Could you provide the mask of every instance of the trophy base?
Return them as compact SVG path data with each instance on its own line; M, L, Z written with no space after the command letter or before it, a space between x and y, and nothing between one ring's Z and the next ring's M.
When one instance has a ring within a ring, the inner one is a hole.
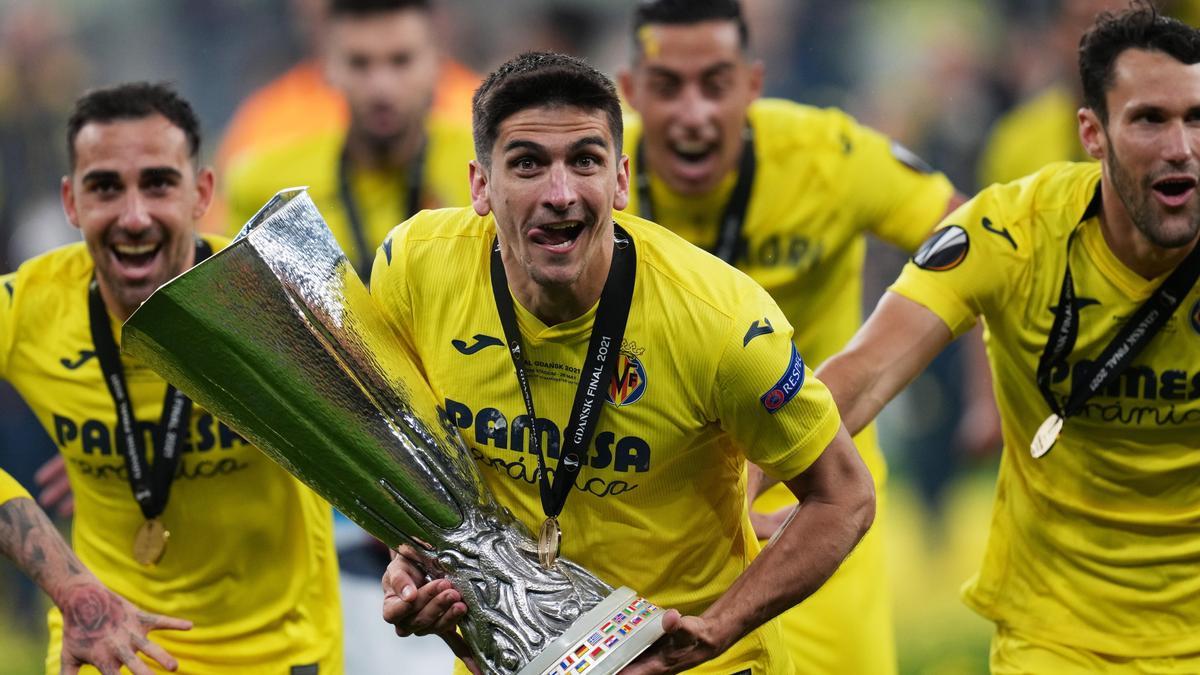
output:
M616 673L663 635L662 620L664 610L643 598L627 587L620 587L575 621L569 629L553 641L520 671L517 675L575 675L585 672L589 675L611 675Z

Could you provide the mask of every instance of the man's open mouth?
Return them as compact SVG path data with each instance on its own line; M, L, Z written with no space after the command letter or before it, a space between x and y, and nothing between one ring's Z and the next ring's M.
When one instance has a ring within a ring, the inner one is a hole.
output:
M153 243L143 243L133 244L123 243L110 245L110 249L120 266L128 268L139 268L144 267L152 263L162 247L162 241Z
M1190 200L1197 187L1197 181L1195 177L1189 176L1173 176L1154 181L1152 188L1160 202L1172 207L1180 206Z
M670 144L670 150L678 159L685 163L692 164L697 164L705 161L717 151L717 144L714 142L693 142L675 142Z
M572 222L556 223L541 225L532 229L529 234L530 239L536 244L553 249L567 249L571 247L581 234L585 227L582 223L571 221Z

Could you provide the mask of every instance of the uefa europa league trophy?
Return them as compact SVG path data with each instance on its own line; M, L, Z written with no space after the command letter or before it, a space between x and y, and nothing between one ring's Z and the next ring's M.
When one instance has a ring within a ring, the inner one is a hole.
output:
M662 610L627 588L613 589L573 562L561 558L547 570L538 563L537 545L530 532L496 501L480 480L472 456L454 427L448 423L410 354L385 321L304 190L281 191L250 221L231 245L157 290L125 324L123 347L231 427L390 548L405 542L423 553L428 576L449 578L470 608L460 627L485 673L535 675L617 672L661 635Z

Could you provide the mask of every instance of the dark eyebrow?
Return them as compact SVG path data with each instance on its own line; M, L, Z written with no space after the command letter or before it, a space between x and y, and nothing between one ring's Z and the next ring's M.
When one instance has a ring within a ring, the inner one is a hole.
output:
M506 153L516 149L523 148L539 154L545 154L546 150L545 147L532 141L518 139L509 142L503 147L503 152Z
M649 75L654 76L663 77L676 80L681 79L681 77L677 72L660 66L648 66Z
M702 74L702 78L707 78L719 75L734 69L736 64L727 61L725 62L719 63L705 70Z
M593 146L597 146L606 151L608 150L608 146L606 142L602 137L596 136L589 136L580 139L571 144L570 150L571 154L577 152L586 147Z
M86 173L81 179L83 183L87 183L105 181L115 181L119 180L119 175L116 171L106 170L94 170Z
M182 174L177 168L169 167L152 167L141 170L141 177L143 180L148 179L168 179L178 180L182 178Z

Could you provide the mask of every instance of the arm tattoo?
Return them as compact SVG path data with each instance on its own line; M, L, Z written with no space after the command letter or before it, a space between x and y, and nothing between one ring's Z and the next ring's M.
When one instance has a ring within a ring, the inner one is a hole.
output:
M9 558L36 583L54 599L73 582L84 576L90 577L44 512L29 498L15 498L0 505L0 553Z

